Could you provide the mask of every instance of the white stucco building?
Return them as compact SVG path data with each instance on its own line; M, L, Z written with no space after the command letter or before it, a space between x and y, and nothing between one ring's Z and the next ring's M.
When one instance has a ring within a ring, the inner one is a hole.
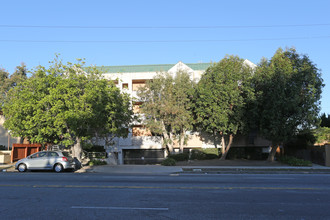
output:
M97 67L104 72L104 77L109 80L113 80L121 91L130 94L132 98L138 98L136 94L139 87L144 85L146 81L152 79L158 72L167 72L174 75L180 70L189 73L192 80L199 81L202 75L211 64L212 63L200 63L186 64L181 61L176 64L146 65L118 66ZM162 144L160 136L151 136L142 124L136 124L130 131L128 138L120 138L115 140L115 145L107 148L108 152L116 157L118 164L142 163L155 162L162 160L166 155L165 150ZM213 139L197 133L190 133L190 137L186 148L215 148ZM240 146L247 145L247 143L251 137L247 137L244 139L237 139L233 145ZM267 146L259 137L253 137L253 145L260 145ZM133 105L135 113L138 113L140 104L137 100ZM252 68L256 65L246 59L244 62ZM105 142L100 142L99 145L105 145Z
M5 146L6 151L7 150L9 146L10 150L13 143L17 143L19 142L19 138L13 138L9 135L8 130L3 127L3 124L5 120L4 115L3 117L1 110L0 113L0 145Z

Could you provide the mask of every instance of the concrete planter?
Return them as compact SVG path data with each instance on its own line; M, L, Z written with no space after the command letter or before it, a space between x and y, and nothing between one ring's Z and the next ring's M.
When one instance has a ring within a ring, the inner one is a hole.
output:
M7 164L11 162L11 151L0 151L0 164Z

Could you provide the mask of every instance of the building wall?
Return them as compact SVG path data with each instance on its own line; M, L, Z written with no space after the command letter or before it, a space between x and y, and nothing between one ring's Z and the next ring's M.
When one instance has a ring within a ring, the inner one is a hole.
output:
M10 150L11 148L13 143L17 143L19 142L19 138L13 138L8 135L8 130L3 127L3 124L5 120L3 115L0 115L0 145L6 146L6 149L8 149L8 140L9 142Z
M123 164L123 151L140 149L149 150L164 149L161 137L150 136L152 135L143 125L136 124L131 131L127 138L119 138L115 140L115 144L107 148L107 152L114 152L118 157L119 164ZM157 72L135 72L113 73L104 73L105 78L116 82L116 86L123 92L129 93L133 99L138 100L136 93L139 87L144 86L147 80L152 79L157 75ZM219 136L215 139L207 133L190 132L186 147L187 148L212 148L216 147L220 148L220 138ZM205 70L194 70L183 63L179 62L168 70L167 72L174 76L178 71L184 71L190 74L191 80L198 82ZM269 146L269 142L266 141L257 136L253 137L253 143L251 143L251 137L239 136L234 138L233 146L258 146L262 147ZM132 103L135 115L139 113L139 106L143 103L136 101L138 102ZM247 60L246 61L247 65L253 66L254 64ZM179 147L178 143L175 143L173 148L178 149Z

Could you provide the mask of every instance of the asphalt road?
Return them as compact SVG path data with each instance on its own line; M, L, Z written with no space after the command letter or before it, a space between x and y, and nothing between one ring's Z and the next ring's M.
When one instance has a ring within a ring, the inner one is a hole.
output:
M314 219L330 219L330 174L274 174L270 175L262 174L232 174L210 175L190 175L186 174L174 175L116 175L89 173L63 173L39 172L30 172L26 173L0 173L0 219Z

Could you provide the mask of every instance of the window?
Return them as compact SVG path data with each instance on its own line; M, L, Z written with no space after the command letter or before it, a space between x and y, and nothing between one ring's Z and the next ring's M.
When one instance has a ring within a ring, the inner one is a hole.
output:
M139 88L140 87L144 87L146 83L146 80L132 80L132 89L133 91L137 91Z
M49 155L47 156L51 157L55 157L60 156L55 152L49 152Z
M140 108L142 104L142 102L134 102L133 105L133 110L134 114L136 114L140 113Z
M33 158L38 158L43 157L48 153L46 152L39 152L34 154L30 157Z
M128 83L123 83L122 85L122 89L128 89Z
M134 136L152 136L152 134L149 129L148 130L145 126L139 125L135 125L132 130L133 137Z
M63 155L67 157L70 157L70 154L67 152L62 152Z

